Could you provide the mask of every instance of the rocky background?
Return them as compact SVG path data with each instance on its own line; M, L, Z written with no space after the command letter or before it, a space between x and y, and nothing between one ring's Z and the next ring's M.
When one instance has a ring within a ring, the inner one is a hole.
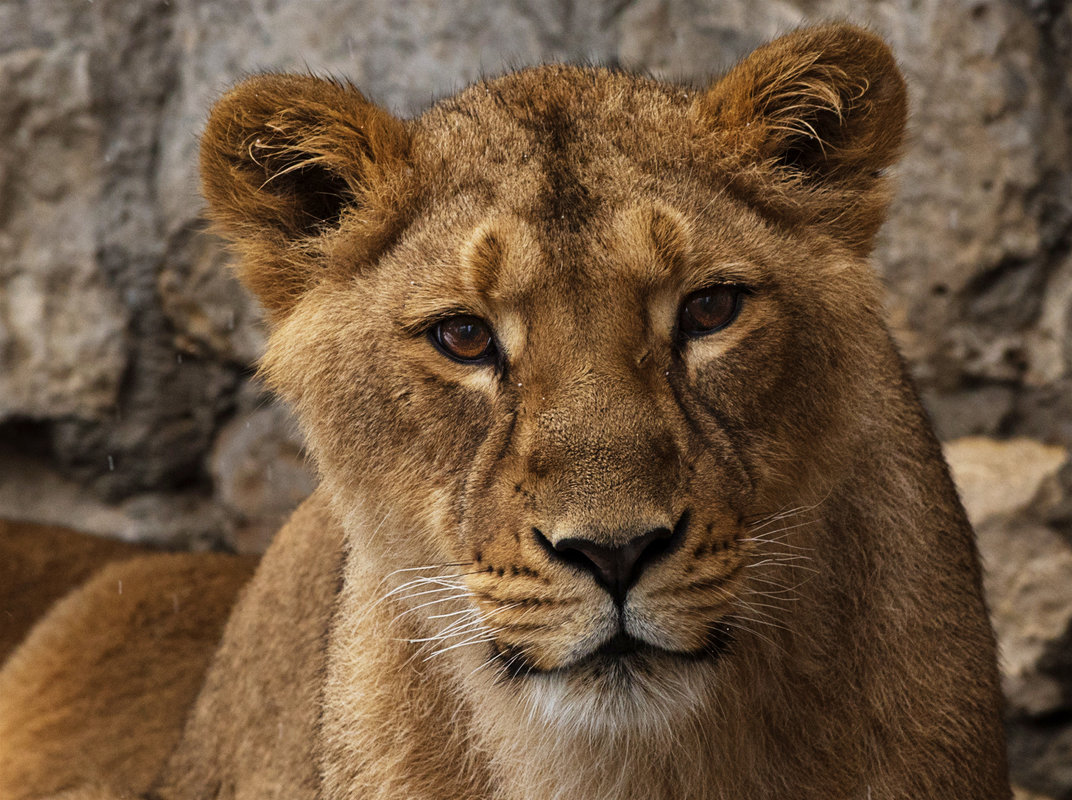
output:
M396 113L412 114L482 74L550 58L615 63L672 78L703 81L761 42L805 21L841 17L869 24L890 38L912 87L913 129L895 206L876 260L890 287L889 313L949 454L989 567L988 589L1004 652L1012 767L1023 796L1072 800L1072 291L1072 6L1062 0L298 0L0 0L0 517L60 523L99 533L181 547L263 549L281 519L315 483L292 424L250 378L264 340L258 308L235 286L221 244L203 233L195 173L198 134L212 99L247 72L271 68L345 75Z

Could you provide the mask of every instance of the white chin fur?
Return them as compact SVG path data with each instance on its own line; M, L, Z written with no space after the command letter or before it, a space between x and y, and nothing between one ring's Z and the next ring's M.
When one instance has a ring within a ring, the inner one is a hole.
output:
M713 665L709 662L645 655L599 667L588 665L571 671L525 675L509 685L521 694L531 720L544 726L559 728L563 734L599 737L615 734L673 736L675 730L707 705L715 678Z

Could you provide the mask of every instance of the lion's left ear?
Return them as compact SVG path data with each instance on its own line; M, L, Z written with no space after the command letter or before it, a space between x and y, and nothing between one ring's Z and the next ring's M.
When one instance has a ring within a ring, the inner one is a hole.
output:
M904 137L906 118L906 85L887 44L873 33L848 24L833 24L799 30L757 49L698 98L696 107L701 119L727 137L730 148L747 163L771 169L811 195L809 200L820 224L825 220L855 249L867 251L884 216L887 202L881 172L897 160Z

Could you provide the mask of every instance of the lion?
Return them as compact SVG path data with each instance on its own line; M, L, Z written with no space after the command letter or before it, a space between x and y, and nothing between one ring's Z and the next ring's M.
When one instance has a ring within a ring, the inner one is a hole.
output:
M265 307L271 330L262 376L295 410L320 473L320 486L280 532L247 584L218 561L214 569L139 560L106 573L148 604L178 586L217 584L212 597L188 591L187 611L224 626L217 646L176 648L185 630L114 644L113 657L52 682L37 680L56 659L98 648L120 614L92 581L49 612L0 675L0 793L5 798L67 797L516 800L1009 798L998 673L974 538L930 425L883 318L881 284L868 260L891 195L887 172L899 156L906 122L905 84L887 45L875 34L844 23L800 29L761 47L707 87L678 86L614 69L547 64L479 82L406 122L371 104L351 84L304 75L251 76L215 104L202 140L201 171L211 218L237 250L241 278ZM196 676L196 700L126 689L163 669ZM47 707L63 722L17 736L14 722ZM93 692L93 709L69 703L71 680ZM145 730L177 744L144 755ZM233 609L222 598L244 583Z

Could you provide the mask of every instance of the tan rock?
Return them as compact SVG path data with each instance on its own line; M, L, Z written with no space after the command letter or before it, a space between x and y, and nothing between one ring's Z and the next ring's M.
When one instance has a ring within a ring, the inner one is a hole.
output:
M1044 491L1057 489L1052 485L1058 471L1068 458L1068 449L1024 438L1002 441L981 437L966 437L947 443L944 447L945 455L971 521L977 526L994 517L1012 514L1025 510Z
M967 511L977 530L979 545L986 570L986 589L1002 654L1003 680L1010 708L1016 713L1039 715L1058 709L1062 703L1064 688L1057 678L1040 667L1049 649L1057 645L1072 623L1072 547L1054 531L1031 519L1035 504L1042 505L1058 490L1056 474L1068 458L1068 450L1025 438L1001 441L978 437L967 437L945 444L945 453Z
M1019 787L1013 787L1013 800L1051 800L1051 798L1027 790Z
M986 570L986 589L1001 653L1004 687L1011 711L1037 716L1060 709L1064 690L1058 677L1043 670L1041 664L1049 649L1057 645L1072 625L1072 549L1064 539L1046 527L1031 523L1009 524L999 519L993 519L978 528L979 545Z

